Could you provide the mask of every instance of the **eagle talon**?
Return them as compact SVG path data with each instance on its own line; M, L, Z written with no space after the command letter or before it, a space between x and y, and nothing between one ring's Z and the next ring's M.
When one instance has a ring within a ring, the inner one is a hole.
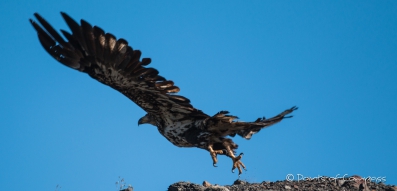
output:
M241 166L246 172L247 170L245 166L241 161L241 159L244 154L245 153L240 153L237 157L231 156L233 162L232 173L234 173L234 170L237 168L239 172L238 176L239 174L239 178L242 173Z
M210 155L213 161L213 166L216 167L217 167L216 165L218 160L217 159L217 154L222 154L225 152L222 150L213 150L212 145L208 146L208 149L210 153Z

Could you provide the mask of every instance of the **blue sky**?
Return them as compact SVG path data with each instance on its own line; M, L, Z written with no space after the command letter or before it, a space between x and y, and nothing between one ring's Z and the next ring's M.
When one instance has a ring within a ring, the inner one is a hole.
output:
M360 175L366 177L385 177L387 184L397 184L397 151L396 147L397 110L397 1L391 1L152 1L60 1L38 1L17 0L0 2L1 14L0 23L2 70L0 77L0 157L0 190L17 190L24 188L39 190L53 190L60 184L62 190L117 190L115 184L119 176L138 190L166 190L167 186L178 181L189 181L199 183L206 180L214 184L231 184L238 176L230 172L231 159L219 156L218 168L214 168L208 152L200 149L175 147L159 134L155 127L147 125L137 127L137 120L146 113L121 94L97 82L86 75L63 66L48 55L40 45L35 32L28 20L37 11L57 29L68 29L59 12L64 11L77 20L82 18L129 42L134 49L140 49L145 57L153 58L151 66L157 68L162 76L174 81L181 89L180 95L188 97L194 106L211 115L226 109L244 121L251 121L263 116L271 117L294 105L300 106L293 117L256 134L248 141L237 137L233 140L239 144L238 152L244 152L243 161L249 169L240 178L252 182L284 180L287 174L300 175L307 177L326 176Z

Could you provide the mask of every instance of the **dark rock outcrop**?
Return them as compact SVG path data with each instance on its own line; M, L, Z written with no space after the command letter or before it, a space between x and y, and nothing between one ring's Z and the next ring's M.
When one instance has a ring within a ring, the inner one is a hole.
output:
M357 190L364 191L382 190L389 191L397 191L397 186L393 185L387 185L382 182L376 182L364 179L359 176L350 176L352 177L342 178L320 177L315 179L296 181L290 181L286 180L273 182L265 181L261 183L251 183L241 180L237 180L231 185L220 186L215 184L214 186L205 180L202 185L186 182L178 182L173 184L169 186L168 191L263 191L286 190L317 190L322 191L329 190L348 191L352 190L357 191Z

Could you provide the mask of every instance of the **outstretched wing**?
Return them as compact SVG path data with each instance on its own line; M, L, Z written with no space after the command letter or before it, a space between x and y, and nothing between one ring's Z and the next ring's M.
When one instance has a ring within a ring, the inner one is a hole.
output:
M141 52L138 50L133 50L124 39L118 39L113 35L109 33L105 33L102 29L96 26L92 27L88 22L82 20L80 25L66 14L61 12L61 14L73 33L71 34L61 29L61 31L67 41L62 38L50 24L37 13L34 14L42 27L30 18L31 23L37 32L39 40L46 51L53 57L61 63L76 70L86 73L96 80L113 88L120 92L126 96L147 112L160 118L165 117L175 120L186 117L186 115L202 118L209 117L201 111L196 109L190 104L190 100L182 96L172 94L179 92L179 88L172 82L159 75L159 72L153 68L145 67L152 62L150 58L144 58L140 60Z
M217 134L223 137L228 135L229 136L234 136L237 134L242 137L246 139L250 139L254 133L258 133L262 129L270 126L279 122L283 119L293 117L291 116L286 116L299 108L295 107L288 109L274 117L268 119L264 118L259 118L253 122L244 122L234 121L238 118L237 116L227 115L230 112L224 111L218 112L217 114L208 119L208 126L209 126L208 130Z

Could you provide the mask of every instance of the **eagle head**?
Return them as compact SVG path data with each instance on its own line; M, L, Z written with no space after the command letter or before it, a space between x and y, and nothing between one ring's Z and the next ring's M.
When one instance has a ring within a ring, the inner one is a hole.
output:
M146 114L146 115L139 119L138 124L138 126L142 124L152 124L152 125L156 126L156 122L154 118L155 117L149 114Z

